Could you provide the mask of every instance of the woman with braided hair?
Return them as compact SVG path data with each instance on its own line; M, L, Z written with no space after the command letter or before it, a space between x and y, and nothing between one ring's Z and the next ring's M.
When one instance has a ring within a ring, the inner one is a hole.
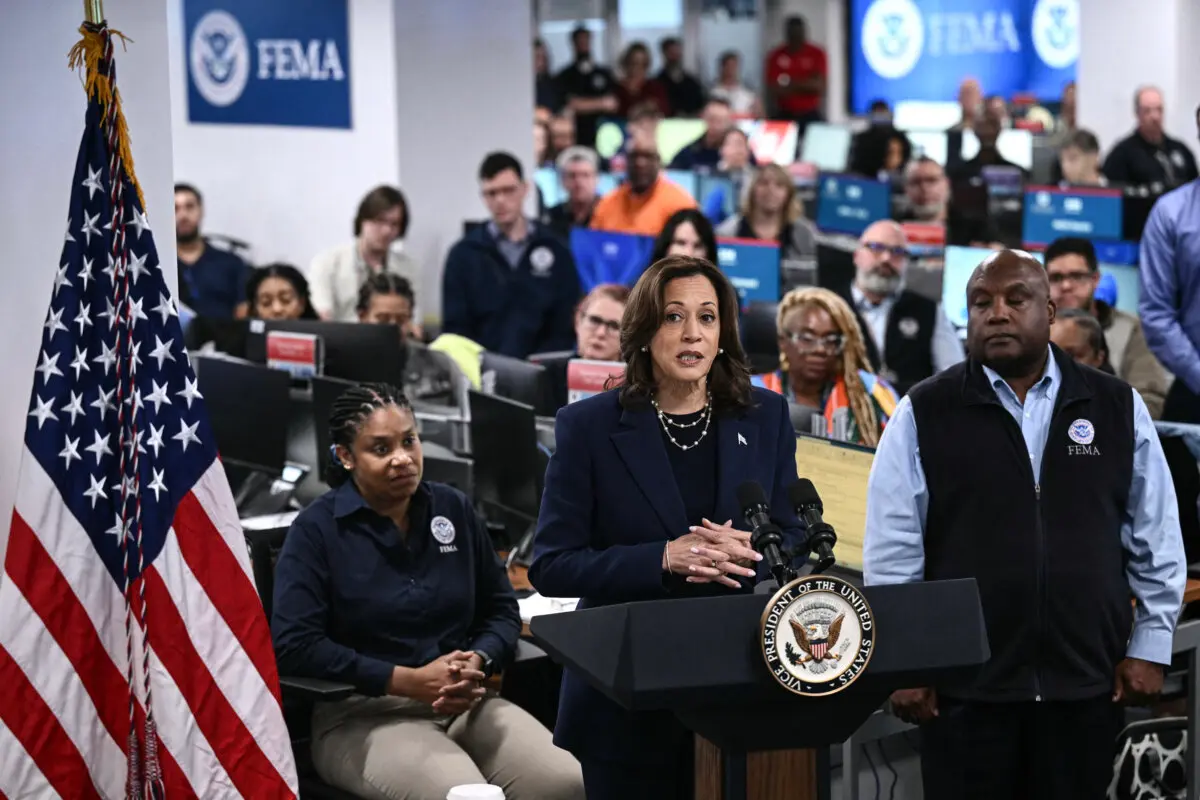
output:
M791 291L780 301L776 320L781 357L779 372L754 377L755 383L784 395L789 400L794 428L798 431L874 447L898 400L896 391L872 371L861 331L850 307L836 293L820 288L803 288Z
M482 683L512 655L522 626L514 591L470 500L455 488L422 480L422 449L410 403L399 390L387 384L365 384L347 389L334 403L328 424L333 443L327 481L333 488L305 509L291 525L276 566L272 630L281 673L353 684L358 692L345 700L317 704L312 716L312 759L317 772L329 784L367 800L443 800L454 785L492 783L516 800L573 800L583 797L581 771L573 756L553 746L549 731L523 709L485 691Z

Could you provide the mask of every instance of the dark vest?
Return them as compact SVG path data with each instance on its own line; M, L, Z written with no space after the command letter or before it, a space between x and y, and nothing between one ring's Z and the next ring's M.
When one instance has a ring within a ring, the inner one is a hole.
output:
M914 387L910 394L929 497L924 539L926 580L974 577L978 582L992 656L971 685L941 688L944 694L986 701L1078 700L1111 692L1116 665L1123 658L1132 625L1131 592L1125 574L1125 557L1120 534L1132 479L1134 444L1132 389L1122 381L1076 363L1057 348L1051 348L1062 375L1039 476L1033 476L1031 460L1019 425L1001 404L979 363L971 358ZM1091 441L1084 426L1072 427L1079 421L1091 422Z
M867 324L860 314L849 289L842 295L853 311L863 334L868 355L873 369L903 395L918 382L933 375L932 341L937 312L937 303L908 289L900 292L890 310L885 331L885 346L882 358Z

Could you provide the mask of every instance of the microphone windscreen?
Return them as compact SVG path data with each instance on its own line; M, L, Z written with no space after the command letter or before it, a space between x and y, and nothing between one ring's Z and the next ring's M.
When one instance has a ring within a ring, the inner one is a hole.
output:
M793 506L797 508L811 506L823 513L823 505L816 489L810 479L802 478L789 488L789 497Z
M736 495L738 503L744 514L760 506L767 506L768 502L764 490L757 482L751 481L745 481L738 486L736 490Z

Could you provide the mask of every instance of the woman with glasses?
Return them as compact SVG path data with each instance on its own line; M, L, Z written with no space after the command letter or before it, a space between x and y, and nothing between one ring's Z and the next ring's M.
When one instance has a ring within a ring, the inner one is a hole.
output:
M554 393L557 407L560 408L568 404L568 364L573 359L585 359L599 361L618 361L620 357L620 341L619 336L621 321L630 291L628 287L614 283L604 283L594 287L577 306L575 318L576 346L574 351L534 355L529 358L545 368Z
M792 290L779 302L777 324L781 358L778 372L753 377L754 383L784 395L790 403L793 426L797 431L873 447L877 445L884 426L896 407L898 397L894 389L874 373L868 359L862 333L850 307L835 293L819 287Z

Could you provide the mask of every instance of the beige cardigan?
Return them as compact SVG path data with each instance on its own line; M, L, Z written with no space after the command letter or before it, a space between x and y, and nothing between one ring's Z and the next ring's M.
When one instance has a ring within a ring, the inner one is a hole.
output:
M357 240L351 241L318 254L310 264L307 276L310 286L310 294L313 307L322 317L337 321L357 321L356 307L359 289L369 274L357 251ZM418 308L422 299L422 291L419 266L412 258L403 253L391 250L387 258L386 271L404 277L409 280L413 287ZM414 309L413 320L420 323L421 318L417 309Z

